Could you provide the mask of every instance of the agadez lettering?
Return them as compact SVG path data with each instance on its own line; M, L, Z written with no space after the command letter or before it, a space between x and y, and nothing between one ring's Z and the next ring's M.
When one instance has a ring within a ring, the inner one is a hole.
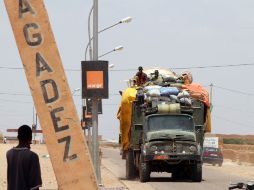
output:
M42 41L42 37L40 33L36 33L32 34L32 40L31 37L28 35L32 32L29 31L32 29L39 29L39 25L38 25L35 23L28 23L30 24L26 24L23 29L23 31L27 44L31 46L36 46L40 45Z
M56 82L51 78L44 80L40 81L40 85L45 104L50 104L53 108L50 112L50 116L54 127L54 132L58 133L69 130L69 125L59 126L61 119L58 115L60 112L64 112L64 107L58 107L54 108L54 102L55 102L61 98L59 94L59 89ZM43 36L40 32L40 25L37 23L28 23L24 25L23 30L24 37L26 42L29 46L34 47L40 46L43 42ZM44 74L53 72L53 68L51 68L47 61L40 52L36 52L35 58L36 70L36 77L38 78L44 75ZM69 135L56 140L59 143L65 143L65 146L63 160L65 162L76 159L78 154L70 154L71 137ZM19 0L19 18L22 19L28 14L35 15L35 11L29 2L29 0ZM54 92L49 95L49 89L50 89Z
M33 16L35 13L35 12L32 7L28 2L27 0L19 0L19 18L23 18L23 16L24 14L30 12Z

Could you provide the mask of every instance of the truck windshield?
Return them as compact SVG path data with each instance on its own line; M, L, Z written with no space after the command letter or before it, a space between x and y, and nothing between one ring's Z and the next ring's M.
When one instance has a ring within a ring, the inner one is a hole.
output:
M148 121L148 129L149 131L168 130L174 130L189 131L193 132L194 130L194 125L192 117L185 115L157 115L159 116L154 116L149 118Z

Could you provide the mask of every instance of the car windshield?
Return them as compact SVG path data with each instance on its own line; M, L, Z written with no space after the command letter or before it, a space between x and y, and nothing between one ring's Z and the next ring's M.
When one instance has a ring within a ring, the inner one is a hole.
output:
M168 130L173 130L188 131L193 132L194 130L194 125L192 117L187 115L156 115L158 116L153 116L148 119L148 129L149 131Z

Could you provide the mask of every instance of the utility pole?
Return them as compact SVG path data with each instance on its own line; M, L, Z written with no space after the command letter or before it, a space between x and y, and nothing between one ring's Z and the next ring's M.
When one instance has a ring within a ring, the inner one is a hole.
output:
M210 111L212 111L213 107L212 100L213 86L214 86L212 82L210 85Z
M33 143L36 144L36 140L35 142L36 138L36 132L35 131L37 130L37 126L38 118L37 113L34 106L33 107L33 122L32 126L33 134Z
M99 151L98 132L98 98L93 96L92 101L92 143L93 161L96 174L97 178L98 184L101 184L101 179L100 162ZM94 0L93 7L93 61L97 61L98 59L98 0Z

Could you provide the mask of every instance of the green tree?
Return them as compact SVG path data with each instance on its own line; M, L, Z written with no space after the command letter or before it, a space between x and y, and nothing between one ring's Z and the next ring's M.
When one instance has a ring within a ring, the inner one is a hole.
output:
M3 134L0 130L0 142L4 141L3 140Z

